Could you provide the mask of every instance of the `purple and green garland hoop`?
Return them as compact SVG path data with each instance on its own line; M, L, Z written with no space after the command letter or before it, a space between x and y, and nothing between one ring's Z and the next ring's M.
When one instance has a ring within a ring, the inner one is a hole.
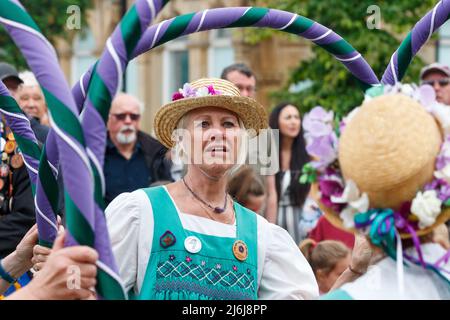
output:
M58 198L58 193L52 193L53 189L47 189L48 186L57 186L54 174L44 177L47 167L51 173L56 166L49 163L40 161L41 157L45 157L46 149L41 149L30 126L29 120L23 113L15 101L9 94L5 86L1 91L1 94L3 113L10 112L5 117L8 124L17 138L17 143L23 154L28 173L30 178L33 195L35 198L36 217L39 233L39 243L48 247L52 244L58 230L56 216L56 211L51 208L57 208ZM11 4L5 1L0 3L0 22L5 25L19 23L13 19L17 18L20 22L23 19L16 7L10 7ZM40 170L41 167L45 169Z
M393 85L402 80L411 61L423 46L430 38L444 23L450 19L450 0L442 0L419 21L416 24L403 41L391 57L390 62L382 78L382 83L384 84Z
M198 32L216 29L247 27L267 27L297 35L309 40L328 51L352 73L365 90L380 83L372 69L359 52L340 36L330 29L312 20L294 13L273 9L254 7L231 7L229 8L208 9L200 12L187 14L163 21L147 29L131 55L132 59L154 48L179 37ZM79 109L86 96L85 92L89 84L94 66L92 66L82 77L72 90Z
M78 112L73 97L59 65L56 53L53 47L43 35L38 27L18 0L0 1L0 12L1 22L6 28L8 32L25 57L30 67L36 76L40 84L49 108L52 128L46 143L50 143L53 136L56 140L58 152L54 149L50 156L58 154L64 180L67 228L66 241L68 245L81 244L96 248L99 254L97 291L100 296L113 299L119 299L127 297L118 275L106 228L95 228L96 218L94 208L93 190L94 180L91 166L87 154L84 134L78 116ZM51 149L51 143L46 146ZM37 190L39 193L39 183Z

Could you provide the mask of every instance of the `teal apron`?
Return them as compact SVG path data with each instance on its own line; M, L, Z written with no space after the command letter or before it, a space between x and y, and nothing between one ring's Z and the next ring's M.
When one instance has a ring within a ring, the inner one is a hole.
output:
M203 234L183 229L177 210L164 187L155 187L144 189L152 205L154 221L154 232L151 253L143 283L138 299L147 300L199 300L222 299L228 300L249 299L257 299L257 225L256 214L234 202L234 207L236 215L236 238L219 237ZM237 240L243 241L248 249L248 257L243 261L237 260L232 248ZM202 246L200 251L196 253L189 252L185 247L185 239L190 236L196 236L200 241Z

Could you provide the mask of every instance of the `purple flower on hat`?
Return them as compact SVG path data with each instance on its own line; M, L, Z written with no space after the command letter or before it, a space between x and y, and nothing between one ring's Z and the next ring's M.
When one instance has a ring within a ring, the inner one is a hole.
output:
M332 196L336 197L340 197L345 189L341 180L337 174L331 175L325 175L319 178L319 189L321 193L321 202L327 206L333 209L334 211L339 212L345 207L345 204L341 204L332 202L331 199Z
M326 112L324 108L317 106L304 116L303 121L303 127L308 136L317 137L328 135L333 131L332 123L333 121L333 111Z
M306 149L309 155L318 160L312 161L311 165L318 170L322 171L328 166L336 160L337 156L337 152L338 140L336 135L333 131L331 134L324 136L318 137L313 139L307 144Z
M436 99L436 94L432 86L428 85L423 85L418 88L416 92L417 98L423 106L428 107L426 106L431 106L437 102Z
M196 97L197 93L197 90L191 87L192 86L188 83L185 83L182 89L180 89L180 94L181 92L184 98Z
M433 179L430 183L426 184L424 188L425 191L431 190L435 190L437 191L438 199L444 202L450 199L450 185L443 179Z
M303 121L303 127L305 131L306 149L309 155L314 159L311 163L312 167L319 171L323 171L328 166L336 160L337 156L337 152L338 140L336 134L333 129L333 111L326 111L323 107L317 106L304 116Z
M444 155L440 155L436 158L436 162L435 167L438 171L441 170L446 167L447 164L450 164L450 157Z
M418 221L413 221L410 219L411 215L411 203L412 202L408 201L401 204L400 209L395 213L395 224L399 231L403 233L404 232L408 232L409 233L407 226L411 226L414 230L418 230Z

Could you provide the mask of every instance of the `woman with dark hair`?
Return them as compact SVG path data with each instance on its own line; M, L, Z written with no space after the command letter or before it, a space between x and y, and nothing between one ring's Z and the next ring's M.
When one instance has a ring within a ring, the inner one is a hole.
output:
M285 102L276 106L270 114L269 123L270 129L279 129L279 144L278 148L280 171L273 176L268 176L267 180L268 200L266 213L266 217L270 222L275 223L286 229L294 239L298 243L306 237L309 230L313 228L317 220L321 214L319 210L303 210L306 201L310 207L308 196L310 189L310 184L300 184L299 179L303 166L310 160L306 150L301 123L300 113L296 107L289 103Z

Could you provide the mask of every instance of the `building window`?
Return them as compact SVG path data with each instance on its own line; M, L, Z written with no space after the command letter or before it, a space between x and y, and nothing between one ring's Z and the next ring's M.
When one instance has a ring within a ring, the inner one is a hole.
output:
M163 103L169 102L173 93L183 86L183 84L189 82L189 53L187 47L187 37L181 37L166 44L164 48L163 57Z
M439 34L439 38L437 54L437 59L439 62L444 64L450 66L450 21L446 23L440 28Z
M134 59L128 63L126 70L126 86L125 88L121 88L120 91L125 91L129 94L140 98L141 100L141 93L139 89L139 79L138 69L139 71L137 59Z
M77 34L73 42L73 51L74 53L71 60L71 84L73 85L80 80L81 76L97 61L97 57L94 57L93 50L96 46L95 39L90 29L87 28L78 34Z
M234 50L232 46L232 35L231 30L227 29L220 29L216 30L211 30L209 34L210 38L210 45L208 51L208 77L220 77L223 69L228 66L234 63L235 59Z

